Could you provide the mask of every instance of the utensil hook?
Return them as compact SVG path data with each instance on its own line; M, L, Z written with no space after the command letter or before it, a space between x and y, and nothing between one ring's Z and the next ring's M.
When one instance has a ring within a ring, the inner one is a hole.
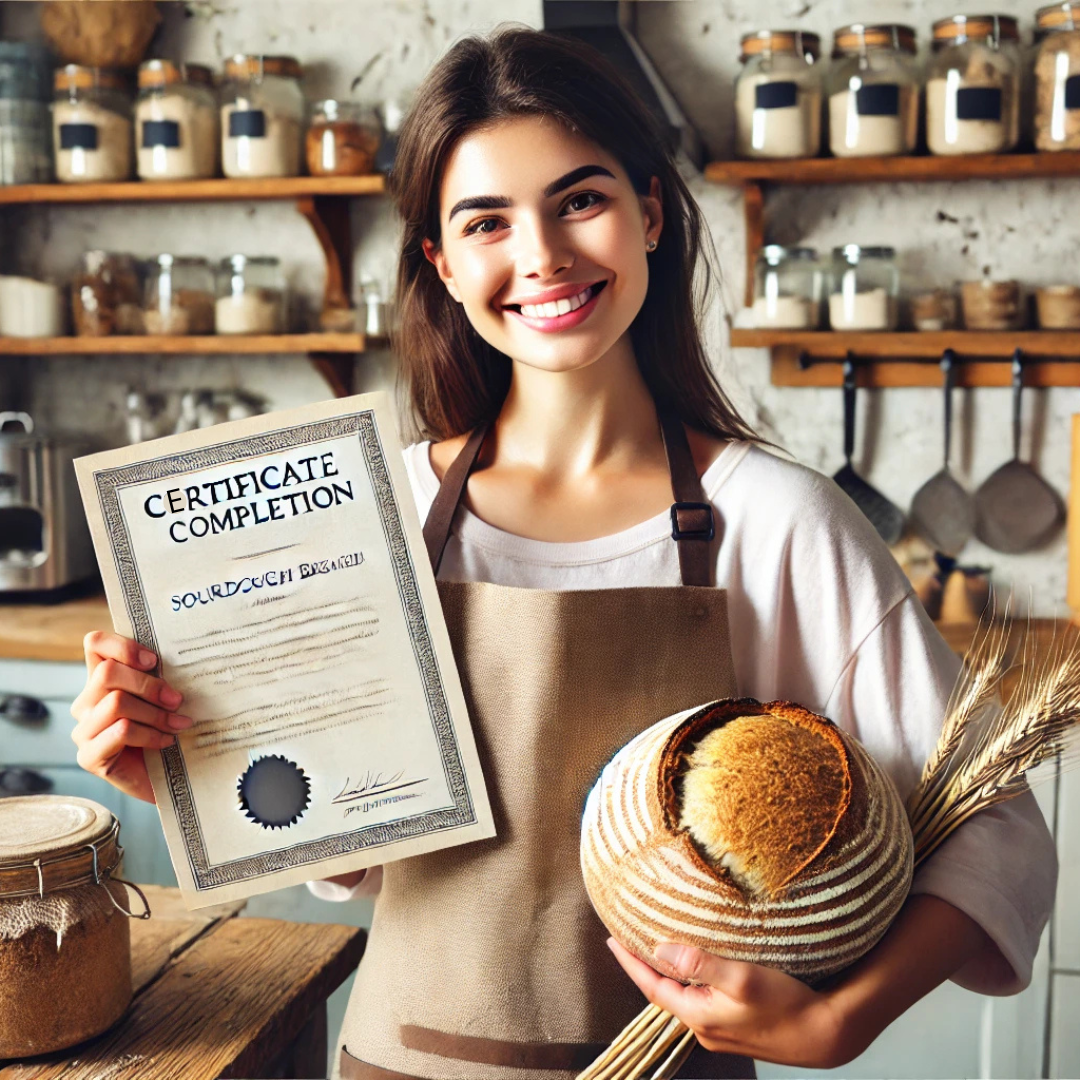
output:
M850 466L852 462L855 438L856 404L856 391L855 358L853 353L849 350L843 363L844 421L844 452L846 463Z
M1013 444L1013 460L1019 460L1020 452L1021 426L1021 413L1023 382L1024 378L1023 367L1025 360L1022 349L1018 348L1014 349L1012 360L1012 387L1013 391L1012 410Z
M944 395L944 468L948 471L949 465L951 443L952 393L955 383L955 365L957 358L953 349L947 347L943 352L940 364L943 373Z

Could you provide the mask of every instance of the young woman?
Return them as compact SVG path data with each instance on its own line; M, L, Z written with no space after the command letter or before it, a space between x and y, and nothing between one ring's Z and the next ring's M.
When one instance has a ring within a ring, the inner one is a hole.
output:
M369 1080L571 1078L642 1008L641 992L688 1022L701 1042L679 1076L752 1077L754 1057L809 1068L846 1063L917 999L947 978L988 994L1022 989L1053 899L1055 849L1030 793L972 819L921 869L904 910L881 944L826 990L814 991L781 973L669 946L695 987L664 978L611 944L584 893L577 856L583 798L606 760L636 733L663 716L726 695L795 699L857 734L906 794L932 747L959 666L870 525L830 480L768 452L729 405L712 372L697 327L708 297L707 228L649 113L599 53L549 34L513 27L458 42L427 76L400 134L392 186L404 223L398 290L401 329L395 346L420 436L405 453L492 800L498 837L310 885L318 895L340 899L378 892L373 928L341 1036L341 1075ZM74 707L81 765L151 799L140 750L164 746L179 706L133 642L102 633L87 638L88 685Z

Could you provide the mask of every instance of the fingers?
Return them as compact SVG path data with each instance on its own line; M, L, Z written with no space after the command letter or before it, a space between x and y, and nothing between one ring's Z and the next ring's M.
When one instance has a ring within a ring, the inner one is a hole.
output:
M110 632L94 631L86 634L83 641L88 675L92 675L95 669L102 660L111 659L133 668L148 670L153 668L157 662L155 654L135 641Z
M175 710L182 700L182 695L169 686L164 680L111 657L106 657L98 660L83 690L72 705L71 714L81 722L85 722L106 696L114 692L125 693L168 710ZM116 638L117 642L132 644L121 638Z
M136 747L144 749L162 749L174 743L176 737L128 719L120 719L107 727L96 736L81 742L77 756L78 764L87 771L107 778L113 761L128 747Z
M165 710L127 692L118 690L111 690L79 721L72 733L72 739L80 746L96 737L107 728L123 720L129 720L168 734L191 727L191 718Z

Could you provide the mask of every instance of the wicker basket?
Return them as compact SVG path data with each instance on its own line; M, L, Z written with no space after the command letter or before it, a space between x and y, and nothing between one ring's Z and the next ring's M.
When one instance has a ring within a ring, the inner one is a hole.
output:
M42 5L41 23L44 34L55 51L65 63L111 68L136 68L142 60L161 18L156 4L150 0L49 0Z

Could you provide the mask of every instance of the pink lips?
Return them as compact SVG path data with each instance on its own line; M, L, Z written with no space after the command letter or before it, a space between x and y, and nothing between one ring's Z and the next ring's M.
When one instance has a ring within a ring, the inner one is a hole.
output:
M600 289L582 306L563 315L548 318L544 317L540 318L526 317L520 312L510 308L505 309L506 313L531 328L543 332L553 332L568 329L578 325L588 318L594 309L599 298L607 289Z

